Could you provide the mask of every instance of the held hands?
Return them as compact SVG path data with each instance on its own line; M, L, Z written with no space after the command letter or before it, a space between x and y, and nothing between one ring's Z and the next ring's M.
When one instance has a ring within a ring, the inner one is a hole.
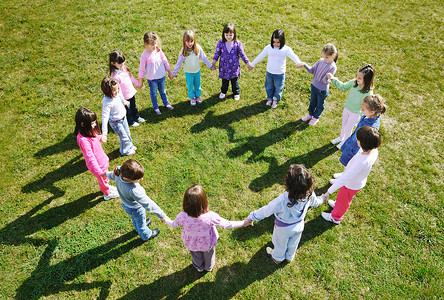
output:
M249 71L253 70L255 68L249 64L248 63L247 67Z
M216 70L216 68L215 64L212 64L211 68L209 69L212 71Z
M331 195L327 192L321 195L324 201L327 201L329 199L329 195Z
M102 135L101 143L102 141L102 143L106 143L107 141L107 135Z
M243 227L245 227L250 226L248 225L254 226L253 223L254 222L246 218L245 220L244 218L244 222Z
M326 73L327 78L330 80L334 78L333 74L329 73Z
M305 63L306 62L299 62L301 63L297 64L297 67L300 68L304 67Z
M174 76L171 71L172 70L168 70L168 75L169 79L173 79L174 77Z

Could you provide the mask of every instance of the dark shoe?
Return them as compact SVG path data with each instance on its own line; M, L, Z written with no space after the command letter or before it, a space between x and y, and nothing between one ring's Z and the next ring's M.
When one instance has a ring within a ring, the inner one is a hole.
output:
M152 234L148 240L150 240L154 238L160 233L160 229L157 228L153 230L152 233Z
M149 218L147 218L146 221L146 226L148 227L151 223L151 219Z

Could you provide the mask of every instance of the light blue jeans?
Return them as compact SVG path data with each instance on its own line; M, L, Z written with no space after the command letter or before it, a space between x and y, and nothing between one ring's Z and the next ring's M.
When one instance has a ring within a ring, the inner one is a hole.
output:
M115 121L109 120L109 123L112 128L117 134L119 137L120 148L119 150L122 155L127 155L133 149L134 145L133 145L128 124L126 117L123 118L123 119Z
M150 88L150 96L154 110L159 108L157 100L157 91L159 91L160 96L165 107L169 104L168 103L165 86L165 77L161 78L152 80L148 80L148 84Z
M280 102L283 91L285 80L285 73L281 74L272 74L266 71L265 87L267 95L267 100L271 101L275 101Z
M308 110L309 115L313 116L314 118L319 119L324 109L325 105L325 100L330 92L327 90L320 90L317 88L312 84L311 85L311 93L310 104Z
M185 76L188 94L188 96L191 100L193 98L200 97L201 95L201 75L200 70L196 73L189 73L185 72Z
M285 227L280 227L275 225L273 233L272 240L274 247L272 254L272 257L277 261L282 261L285 259L291 261L294 259L295 253L299 244L304 227L304 221L299 222L299 223Z
M151 237L152 233L152 231L147 227L146 222L146 212L144 207L136 208L138 209L131 208L123 204L122 205L123 209L124 207L125 212L131 216L131 219L134 227L137 233L138 233L142 240L146 241L147 240Z

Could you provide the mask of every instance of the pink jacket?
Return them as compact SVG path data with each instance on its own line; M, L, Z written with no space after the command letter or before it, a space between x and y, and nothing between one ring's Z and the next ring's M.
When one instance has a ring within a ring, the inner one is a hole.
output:
M211 211L201 215L197 218L191 217L184 212L179 213L174 221L172 221L168 218L164 219L166 224L171 227L175 227L182 226L182 239L186 248L190 251L206 251L210 248L216 246L219 235L215 226L218 226L226 229L238 227L243 227L243 221L229 221L219 216L217 213Z
M100 135L96 137L92 138L83 136L78 132L77 138L77 142L81 150L85 160L87 168L96 176L102 176L108 169L109 164L109 160L108 156L104 153L103 149L100 143L102 136Z
M138 84L138 80L136 80L128 70L128 69L124 64L124 71L117 70L117 69L113 72L112 73L111 77L115 79L119 83L124 99L127 100L131 99L136 93L136 89L134 88L133 84L136 85Z
M140 62L138 78L143 78L144 74L147 80L151 80L160 79L164 77L170 68L167 59L162 50L158 51L157 50L151 53L146 50L141 54Z

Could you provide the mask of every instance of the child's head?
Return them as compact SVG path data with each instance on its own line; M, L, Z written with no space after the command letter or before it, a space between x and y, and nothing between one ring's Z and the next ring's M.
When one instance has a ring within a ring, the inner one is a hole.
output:
M158 36L155 32L149 31L144 34L144 44L147 50L147 51L152 52L156 50L156 49L159 50L161 46L161 44L160 40Z
M110 98L116 97L119 91L119 85L117 81L111 77L110 76L106 76L102 81L101 86L102 92L103 90L104 95Z
M187 30L184 32L183 39L183 47L182 54L184 57L188 56L188 51L192 51L196 54L194 55L198 55L199 53L196 43L195 33L191 30Z
M374 95L368 95L364 97L361 103L361 111L364 116L374 118L386 112L387 107L384 103L383 98L378 94Z
M206 194L202 186L198 185L199 184L194 184L185 191L183 202L183 210L190 216L196 218L202 214L208 212L208 202Z
M381 137L379 132L376 128L369 126L362 126L357 130L356 137L360 147L365 151L369 151L371 150L379 147L381 143Z
M373 82L375 74L375 70L370 64L366 64L358 70L356 79L354 87L360 86L361 87L362 85L360 92L366 94L364 93L368 93L372 88L373 90Z
M110 53L109 54L109 65L110 77L116 69L121 69L125 61L126 60L124 55L121 51L117 50L115 50Z
M230 23L226 23L228 24L224 25L222 36L222 40L224 43L228 42L232 42L236 41L236 30L234 24Z
M306 169L304 165L296 164L292 164L289 168L285 177L285 185L288 192L288 197L291 203L287 206L292 207L299 200L306 199L312 192L314 188L314 181L313 177L310 172Z
M127 179L131 181L137 181L143 179L144 175L144 169L142 165L137 161L132 159L130 159L126 161L119 167L115 167L114 172L116 176L122 175L122 178Z
M271 38L271 47L273 48L278 47L279 49L283 49L281 48L284 47L285 43L285 35L283 30L282 29L278 29L274 31Z
M336 47L331 43L329 43L325 45L322 50L322 54L324 59L327 63L337 62L338 56L338 51Z
M97 117L95 113L91 110L89 108L83 107L77 111L77 112L75 116L76 127L75 128L75 134L76 136L79 132L82 136L87 137L95 137L96 135L100 135L100 130L98 125L97 124Z

